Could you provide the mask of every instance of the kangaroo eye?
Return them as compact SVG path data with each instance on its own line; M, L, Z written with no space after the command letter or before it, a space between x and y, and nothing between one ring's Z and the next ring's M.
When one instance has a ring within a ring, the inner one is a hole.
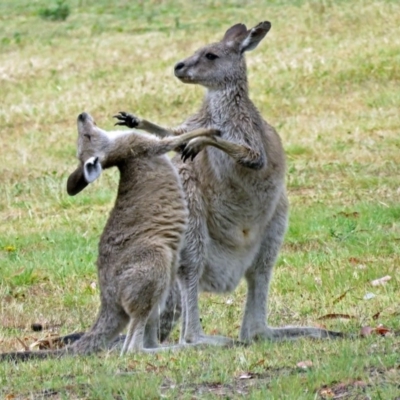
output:
M89 139L90 142L91 140L91 136L88 134L84 134L84 138L85 137Z
M214 60L220 57L218 57L218 56L212 53L208 53L204 56L209 60Z

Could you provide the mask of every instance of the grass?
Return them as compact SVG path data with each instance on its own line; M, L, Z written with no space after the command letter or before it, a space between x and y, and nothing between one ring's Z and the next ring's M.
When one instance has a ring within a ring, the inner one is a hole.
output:
M164 125L177 125L200 105L203 90L178 83L173 77L172 66L204 43L219 39L231 24L241 21L251 26L263 19L271 20L273 28L261 45L247 56L252 98L266 119L278 129L288 155L287 183L291 206L290 227L277 265L271 290L268 319L272 325L297 324L322 324L330 328L358 334L362 326L386 326L392 331L389 336L327 342L303 340L293 343L257 343L247 348L186 350L175 354L131 355L122 359L111 353L77 359L0 365L0 397L8 399L137 399L174 398L329 399L394 399L400 395L399 285L400 237L399 174L400 80L400 4L391 0L351 1L312 0L236 1L205 0L194 2L155 0L138 2L78 0L65 2L71 13L65 21L47 21L40 18L40 10L57 7L57 1L3 0L0 6L0 185L0 351L19 350L45 336L87 329L94 320L98 306L95 264L98 239L115 196L118 175L112 170L74 199L66 196L66 179L75 167L76 117L83 109L93 114L100 126L111 129L113 113L125 109ZM223 296L201 294L202 321L205 331L237 337L245 295L244 284L233 293ZM386 285L373 287L370 281L390 274L391 279ZM38 321L48 328L42 332L31 332L30 324ZM318 319L332 313L346 314L349 318ZM297 367L298 362L311 360L310 368ZM370 292L376 296L368 300L363 297Z

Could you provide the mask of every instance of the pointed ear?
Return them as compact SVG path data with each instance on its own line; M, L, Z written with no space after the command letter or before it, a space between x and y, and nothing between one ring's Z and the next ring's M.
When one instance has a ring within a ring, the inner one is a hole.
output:
M239 23L238 23L229 28L226 32L222 40L223 41L227 43L232 43L237 40L243 36L247 34L247 30L246 25Z
M83 190L88 184L88 183L85 178L83 172L83 168L81 164L69 177L67 183L67 192L70 196L74 196Z
M255 49L257 46L266 35L271 27L271 22L265 21L260 23L253 28L247 32L240 44L240 51L241 53Z
M98 157L91 157L84 163L83 168L83 174L85 179L88 183L92 183L95 180L100 176L102 172L102 168Z

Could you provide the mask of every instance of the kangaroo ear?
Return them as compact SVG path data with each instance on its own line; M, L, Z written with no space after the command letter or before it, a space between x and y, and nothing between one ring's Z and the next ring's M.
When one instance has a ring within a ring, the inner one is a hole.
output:
M260 23L253 28L251 30L247 31L247 35L243 38L240 44L240 52L242 53L246 51L250 51L256 48L261 41L267 34L271 27L271 22L265 21Z
M70 196L74 196L83 190L88 184L84 176L83 169L83 168L81 164L69 177L67 181L67 192Z
M92 183L95 180L100 176L102 172L102 168L100 163L98 157L91 157L84 163L83 168L83 174L85 179L88 183Z
M229 28L226 32L222 41L227 42L232 42L237 40L243 36L247 34L247 29L245 25L240 23L238 23Z

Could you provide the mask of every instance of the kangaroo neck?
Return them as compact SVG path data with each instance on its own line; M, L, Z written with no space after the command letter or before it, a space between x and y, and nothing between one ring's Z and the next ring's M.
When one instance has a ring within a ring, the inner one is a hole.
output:
M231 121L236 119L238 115L243 113L243 110L248 110L254 107L249 97L247 81L243 80L221 88L213 88L207 89L202 107L215 123Z

